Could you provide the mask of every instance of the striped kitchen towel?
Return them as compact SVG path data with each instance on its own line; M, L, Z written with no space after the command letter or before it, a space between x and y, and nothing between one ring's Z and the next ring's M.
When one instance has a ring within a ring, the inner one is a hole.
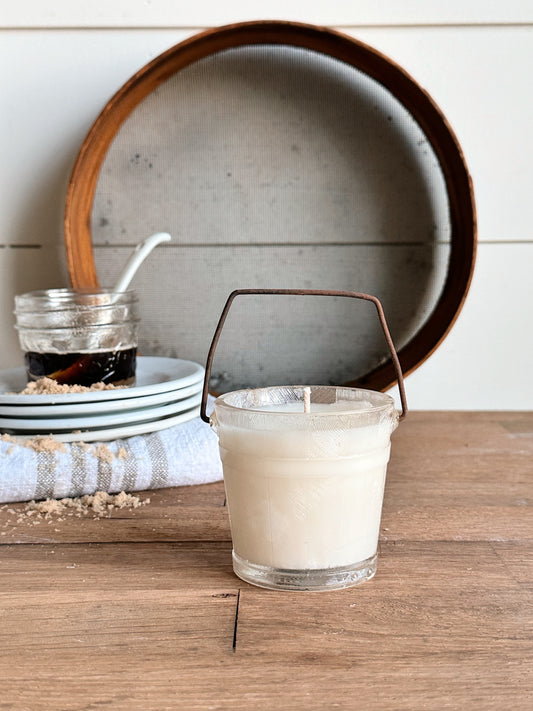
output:
M198 416L190 421L162 431L101 443L61 443L50 437L21 440L4 435L0 439L0 503L56 498L74 497L101 491L116 493L213 482L222 479L222 470L219 457L217 436Z

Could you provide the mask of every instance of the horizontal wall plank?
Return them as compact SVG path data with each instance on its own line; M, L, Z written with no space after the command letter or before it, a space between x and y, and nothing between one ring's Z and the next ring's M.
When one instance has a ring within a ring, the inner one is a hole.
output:
M412 409L475 410L531 410L533 402L533 371L531 367L531 355L533 351L533 332L531 325L533 306L533 282L531 278L531 266L533 262L533 244L515 245L484 244L479 247L476 268L470 292L458 320L443 343L431 357L406 380L407 397Z
M353 25L407 25L485 23L520 23L533 21L532 6L522 0L510 0L504 4L496 0L466 0L460 3L443 3L438 0L404 0L400 3L390 0L376 3L371 0L360 0L356 3L343 0L332 0L327 3L303 4L297 0L271 0L261 5L255 4L251 17L250 5L243 0L233 0L223 3L207 0L187 4L164 0L115 0L111 3L101 0L95 0L88 5L61 0L51 3L43 3L38 0L22 0L17 3L9 3L3 9L1 25L7 27L119 27L202 26L246 20L252 17L284 18L320 24Z
M533 399L533 381L530 358L533 347L533 334L527 326L533 297L529 271L533 258L533 244L481 244L479 248L474 280L461 315L444 342L425 364L406 379L406 386L409 405L413 409L506 410L530 410ZM0 248L0 277L2 285L0 308L0 331L2 338L0 353L0 367L20 366L22 357L13 325L12 309L14 294L33 289L65 285L60 268L61 258L57 251L41 249L16 249ZM149 273L154 277L156 251L137 276L142 299L146 288L156 292L155 282L149 283ZM208 318L203 301L204 292L208 294L211 283L207 278L197 293L201 305L191 303L190 310L203 320ZM199 285L175 273L176 292ZM212 329L221 303L217 301L211 308ZM115 277L119 259L107 267L109 278ZM251 273L247 286L256 280ZM175 319L180 320L181 312L177 308ZM106 276L106 268L101 265L102 276ZM181 344L177 342L174 347L179 351ZM147 322L148 329L157 327Z
M533 244L481 244L479 248L473 283L458 321L442 344L426 363L408 378L406 384L411 409L481 410L530 409L533 401L533 375L531 369L531 354L533 350L533 332L529 327L533 302L533 284L530 273L533 256ZM169 348L175 354L189 352L202 361L224 299L232 289L259 285L268 273L264 253L256 247L256 257L240 254L238 249L221 250L198 248L177 249L171 260L164 257L166 248L158 248L136 278L137 287L146 298L144 333L152 348ZM379 282L379 274L384 275L383 265L369 257L377 248L321 248L294 249L272 248L268 253L277 253L276 285L374 290L383 300L395 340L403 333L400 316L409 312L400 300L403 267L406 263L406 248L396 248L396 268L390 249L382 248L388 260L387 284ZM370 334L372 314L354 304L343 305L348 333L332 332L334 325L327 319L340 319L340 313L323 304L320 308L325 324L324 339L334 338L345 364L364 356L354 328ZM229 352L240 353L230 367L247 369L246 341L239 316L251 331L249 348L265 347L263 328L271 327L266 304L261 319L251 324L249 315L236 313L233 328L221 342L221 357L228 359ZM120 259L110 260L113 249L99 248L96 254L102 281L112 283L118 264L126 258L127 250L115 250ZM283 354L275 353L273 344L269 345L271 358L298 353L298 332L289 332ZM165 309L158 308L157 294L167 289L173 304L167 307L169 322L165 320ZM305 353L304 363L313 370L311 353ZM335 287L327 280L326 269L335 275ZM334 356L327 347L319 352L329 360ZM413 265L403 275L408 283ZM195 322L194 330L183 326ZM413 326L417 319L406 320Z
M66 285L67 278L63 265L63 256L59 248L54 246L37 247L32 248L24 247L0 247L0 368L19 366L23 364L22 355L14 326L14 296L31 290L58 287Z
M0 244L57 243L61 238L61 220L68 177L84 137L107 100L137 69L193 31L158 30L122 32L118 31L49 31L0 32L0 60L5 67L16 61L18 71L3 73L1 98L4 127L2 143L4 179L0 202ZM525 147L529 145L531 94L522 88L527 85L533 35L533 28L361 29L356 36L381 50L407 69L433 97L444 112L461 142L474 182L478 212L480 240L528 241L532 239L533 203L529 198L533 181L533 164Z

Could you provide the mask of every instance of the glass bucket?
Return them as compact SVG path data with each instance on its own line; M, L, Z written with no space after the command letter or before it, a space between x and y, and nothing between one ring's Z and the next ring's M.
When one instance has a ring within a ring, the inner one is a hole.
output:
M391 434L398 425L399 417L391 397L380 392L346 387L310 386L310 408L304 412L304 386L282 386L231 392L216 398L210 422L218 437L233 540L233 567L237 576L250 583L270 589L312 591L344 588L370 579L376 572L378 538Z

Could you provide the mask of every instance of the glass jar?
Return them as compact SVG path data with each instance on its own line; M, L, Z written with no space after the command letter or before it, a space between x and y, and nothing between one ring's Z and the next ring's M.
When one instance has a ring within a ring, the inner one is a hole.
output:
M120 384L131 384L135 377L139 317L137 308L138 298L133 290L117 293L109 289L87 290L53 289L26 293L15 297L15 315L20 344L23 351L28 378L33 381L43 377L51 378L62 384L89 386L97 382Z
M386 394L360 389L330 386L276 386L226 393L216 399L210 421L218 437L233 541L233 568L237 576L252 584L278 590L329 590L346 587L370 579L376 572L379 530L391 436L399 421L393 399ZM305 409L305 390L309 391L309 409Z

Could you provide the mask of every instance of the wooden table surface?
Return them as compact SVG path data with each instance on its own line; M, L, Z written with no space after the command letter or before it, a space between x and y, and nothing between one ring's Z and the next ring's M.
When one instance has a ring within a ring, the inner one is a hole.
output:
M291 593L262 590L242 582L232 574L230 532L222 483L147 493L152 503L138 509L115 512L110 519L72 518L51 524L14 523L7 509L0 511L0 622L0 708L33 711L107 709L158 711L169 709L387 709L491 709L520 711L533 708L532 546L533 413L412 413L395 433L385 496L377 576L360 586L330 593Z

